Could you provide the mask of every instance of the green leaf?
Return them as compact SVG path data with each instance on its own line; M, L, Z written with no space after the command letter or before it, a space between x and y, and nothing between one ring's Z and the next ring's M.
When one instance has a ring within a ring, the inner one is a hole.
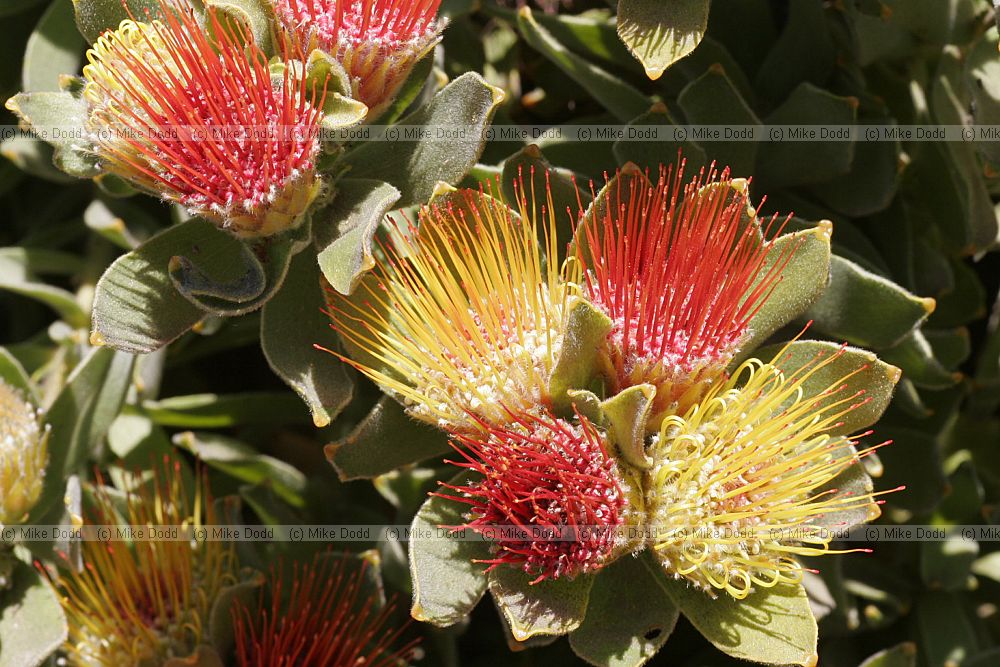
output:
M41 496L32 513L33 517L41 516L52 506L62 499L65 480L68 475L78 472L98 447L121 410L128 391L132 386L132 375L135 357L103 347L92 350L71 373L65 385L45 414L44 421L51 430L48 443L49 462Z
M419 139L409 141L405 136L399 141L365 142L344 156L343 161L351 167L350 178L383 180L397 187L402 194L398 206L427 203L438 182L458 183L477 161L483 150L485 131L504 94L501 90L489 85L480 75L470 72L457 78L440 91L429 104L401 120L400 124L420 132L422 125L437 128L456 128L462 135L444 140L435 137L435 130L422 130Z
M958 211L951 210L946 217L938 222L944 225L945 233L953 235L949 240L959 245L962 252L968 254L987 249L996 243L1000 232L997 217L983 178L981 165L976 148L977 142L941 142L935 146L943 153L944 168L942 176L950 182L957 194ZM934 121L943 125L970 125L965 105L958 92L962 83L960 75L960 60L962 56L956 47L949 46L943 51L939 69L942 74L936 77L930 92L930 106ZM955 77L949 76L950 70L954 70Z
M944 592L928 592L921 595L916 604L914 612L916 636L920 640L921 652L928 665L961 665L978 651L978 643L972 621L963 604L963 596L957 594Z
M764 184L765 191L782 187L824 182L848 172L854 158L855 141L809 141L793 140L789 137L778 137L779 141L763 143L758 150L756 173ZM799 125L816 126L808 129L818 134L821 126L850 126L856 122L857 99L838 96L808 83L801 83L786 100L765 119L766 125Z
M753 88L763 97L769 99L774 103L786 98L797 87L805 81L818 86L825 84L835 66L838 53L837 48L831 37L823 5L816 2L793 2L788 5L787 18L781 34L772 43L770 50L757 71ZM740 25L741 32L756 31L757 26ZM749 39L741 34L741 41Z
M555 39L552 34L537 22L529 8L525 7L518 12L517 19L518 27L528 44L540 52L575 82L580 85L619 120L625 122L640 115L648 109L652 102L648 97L627 83L570 51Z
M110 266L98 282L94 302L92 340L128 352L145 353L157 350L186 332L207 314L178 292L168 273L168 264L177 255L198 256L201 262L221 261L240 256L240 241L204 220L192 219L163 231L135 250L120 257ZM224 276L231 266L213 267Z
M644 443L656 389L652 384L641 384L629 388L601 403L600 407L607 422L609 440L617 455L631 465L642 470L649 469L652 463L645 453ZM659 425L653 424L652 429L657 430Z
M49 267L44 264L59 256L37 249L1 248L0 253L0 290L10 291L38 301L47 305L57 312L64 321L75 328L86 328L90 318L77 301L75 295L65 290L37 280L34 275L34 271L45 271ZM71 267L79 262L72 261L66 264Z
M373 478L405 465L442 455L450 449L444 432L410 418L399 403L389 397L382 397L365 419L346 438L326 446L326 455L343 481Z
M827 494L827 499L857 499L871 494L874 488L873 481L862 462L854 462L827 483L815 489L818 494ZM881 515L881 510L875 502L869 500L866 504L827 512L813 520L816 525L835 531L845 530L876 519ZM854 447L847 444L845 439L844 446Z
M861 663L860 667L916 667L916 656L917 652L916 645L911 642L904 642L893 647L882 650L870 656Z
M951 535L942 540L924 541L920 542L920 571L923 582L931 589L959 592L967 589L972 565L979 554L979 545L974 539L962 537L961 535Z
M920 329L912 331L893 347L879 351L882 358L900 367L905 377L919 387L933 389L945 389L958 383L961 379L961 373L950 373L935 356L929 342Z
M663 584L683 614L708 641L728 655L749 661L773 665L815 665L817 661L817 626L810 609L805 591L801 585L780 584L772 588L760 588L743 600L737 600L722 591L714 600L706 592L692 587L684 580L671 579L664 574L662 578Z
M86 103L67 92L54 92L37 92L21 93L7 100L6 108L13 112L36 133L38 137L50 144L54 149L53 164L66 173L76 177L89 178L99 174L95 157L86 151L87 141L82 134L86 116Z
M272 49L273 20L273 10L266 0L203 0L206 8L213 8L223 13L226 17L240 21L244 25L248 27L255 43L266 53L270 53Z
M881 439L890 438L893 444L878 451L884 468L879 484L889 489L906 484L906 490L888 495L886 499L889 504L920 514L932 511L940 501L945 492L947 481L942 468L940 448L934 436L919 429L900 427L883 423L877 430L877 436ZM912 461L920 461L920 465L912 465Z
M472 561L490 558L490 548L486 541L477 539L467 530L453 536L446 528L465 524L466 504L433 495L426 501L413 519L409 552L410 572L413 583L413 599L411 614L414 619L442 627L457 623L466 617L481 599L487 587L486 565ZM449 481L453 486L467 485L469 478L464 472Z
M37 667L43 664L52 653L63 644L68 634L67 622L58 597L53 589L34 568L25 563L18 561L12 573L13 587L0 593L0 663L0 667Z
M849 260L834 255L830 265L830 285L802 317L813 321L816 329L836 339L844 339L863 346L881 349L895 345L924 321L934 308L934 299L917 297L898 285L863 268Z
M293 261L282 289L263 308L261 320L261 346L270 366L308 405L315 425L320 428L329 425L351 400L354 392L354 382L345 364L327 352L316 349L314 345L329 328L329 320L323 312L324 303L319 268L310 252L299 253Z
M304 495L307 483L305 475L292 465L268 455L262 454L243 442L229 437L208 433L198 433L189 431L175 435L173 439L174 443L192 452L198 459L230 476L247 483L269 485L277 496L295 507L305 507Z
M871 352L853 347L844 348L836 343L821 341L798 340L786 345L775 345L759 349L755 356L765 361L773 359L773 363L787 374L791 374L820 355L828 360L832 355L835 359L809 376L802 385L804 400L813 401L816 407L831 404L863 391L858 398L859 405L843 416L839 425L832 428L827 432L836 435L848 435L857 433L878 421L889 405L896 384L901 376L899 368L884 362ZM825 394L830 387L843 387L835 393Z
M634 163L655 171L660 164L672 164L677 161L679 151L683 153L688 173L696 173L707 162L705 152L698 144L688 140L659 139L641 138L646 126L658 127L658 136L662 136L677 124L663 103L657 102L648 111L629 122L628 127L632 137L641 137L630 139L621 139L615 142L612 149L618 164Z
M669 3L658 0L619 0L617 26L619 36L629 49L643 65L649 78L655 80L660 78L666 69L695 49L704 35L707 28L709 9L709 0L675 0Z
M613 325L612 321L603 313L583 298L573 299L569 307L563 345L549 380L549 392L559 410L568 410L572 402L567 392L571 390L588 388L594 380L598 370L598 357L599 351Z
M212 647L221 655L230 655L234 649L236 640L233 625L233 613L235 605L239 604L249 609L255 609L259 596L259 590L266 580L262 573L250 570L241 581L220 591L218 597L213 601L209 617L209 635Z
M713 65L699 77L687 85L680 93L678 101L688 123L704 125L738 125L753 126L762 123L727 75L721 65ZM707 155L721 166L729 166L734 176L747 177L753 174L758 146L758 142L736 139L725 141L714 140L705 144Z
M188 256L173 256L168 263L168 273L171 281L180 293L199 308L218 315L235 316L254 311L269 301L283 284L292 258L310 244L311 228L308 218L300 227L261 241L252 246L245 243L217 245L217 253L206 252L200 247L191 248L195 254Z
M0 380L12 387L22 392L24 396L33 402L37 402L37 395L27 373L19 361L4 347L0 347Z
M591 588L597 575L591 574L578 575L575 579L547 579L535 584L530 583L536 577L512 566L500 566L488 574L490 592L509 626L515 640L521 642L540 635L563 635L578 629L584 620Z
M785 268L779 281L771 294L749 324L749 335L742 347L740 358L744 358L773 333L803 313L824 291L828 283L831 258L830 241L833 226L824 220L814 229L796 232L777 238L761 270L761 276L766 275L770 268L783 259L789 248L795 248L793 256Z
M888 207L898 190L901 153L900 141L861 141L856 144L854 160L848 173L830 180L810 186L810 191L831 209L852 217L871 215ZM896 125L895 119L888 117L876 117L865 121L874 124L882 124L892 127ZM859 131L865 133L864 125L858 125Z
M315 224L315 243L319 251L318 260L324 276L331 286L344 294L349 294L356 288L361 276L376 265L372 253L372 241L385 216L400 198L401 194L393 185L377 180L344 178L338 181L336 194L332 204L321 212L322 224Z
M140 411L133 414L120 414L111 425L108 434L108 444L111 451L127 465L141 468L165 454L170 454L173 448L164 430Z
M56 91L61 90L60 77L67 75L75 75L80 69L85 43L74 22L74 13L71 3L54 0L42 16L28 40L22 65L22 85L25 92Z
M642 561L648 557L647 552L635 556L623 556L598 573L591 591L584 621L569 637L569 642L576 655L594 665L602 667L638 667L650 660L669 638L679 616L679 610L661 583L663 577L655 575Z
M274 393L268 392L248 392L228 395L198 394L172 397L156 401L144 401L142 407L153 421L162 426L182 428L226 428L236 426L287 424L309 424L311 421L299 398L289 392Z
M0 142L0 154L25 173L58 184L74 183L76 179L57 169L53 164L54 150L52 146L33 136L20 134Z

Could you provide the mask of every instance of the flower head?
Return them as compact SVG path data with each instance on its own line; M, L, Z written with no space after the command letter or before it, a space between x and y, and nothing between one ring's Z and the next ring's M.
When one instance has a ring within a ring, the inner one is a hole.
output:
M620 529L625 523L627 486L604 446L603 436L585 417L579 417L579 426L548 414L537 416L510 414L510 423L503 426L483 425L487 433L474 435L454 434L463 460L455 464L479 475L466 486L442 485L459 495L443 496L471 505L468 523L462 528L470 528L491 539L496 550L489 569L509 563L536 577L535 582L562 577L572 577L603 568L621 544Z
M63 594L61 600L70 626L66 649L74 664L95 666L157 664L171 657L188 657L207 637L210 609L223 588L235 582L235 555L231 546L219 541L194 542L153 538L131 542L83 541L83 569L65 572L54 583ZM165 459L162 467L154 468L152 479L138 490L127 494L121 520L116 499L103 483L96 489L94 510L84 520L95 525L144 527L182 526L194 529L215 520L204 479L198 480L193 506L185 492L179 463Z
M38 500L41 493L48 457L48 429L40 426L38 412L16 389L0 378L0 526L22 521Z
M402 664L412 656L415 642L404 643L399 640L405 626L393 624L394 603L382 604L381 591L366 585L367 560L354 567L350 558L321 553L311 563L303 565L296 563L290 572L272 568L268 582L261 591L256 609L237 602L232 611L237 663L241 667L291 667L295 665L323 667L388 667Z
M807 395L803 385L842 353L820 355L788 376L772 362L750 359L725 383L716 385L684 417L672 416L665 419L650 448L654 464L647 476L649 520L656 530L654 550L667 570L707 590L723 589L736 598L746 597L754 586L768 587L781 582L800 581L803 569L793 556L828 554L832 533L820 520L840 512L865 509L869 520L879 515L875 492L850 493L830 486L840 473L881 444L856 451L857 440L828 434L847 413L866 402L862 392L846 392L848 374L817 394Z
M435 17L442 0L272 0L278 21L286 37L304 53L319 49L331 55L343 66L351 81L353 97L369 106L369 117L374 118L392 101L417 61L430 51L440 39L441 25Z
M318 135L325 93L305 81L290 64L279 75L268 69L267 58L241 23L221 20L215 11L207 11L208 33L199 26L190 7L176 5L177 0L159 0L162 18L149 22L125 20L117 30L105 33L87 54L89 64L83 70L88 113L86 125L102 167L146 190L183 205L192 212L247 238L268 236L296 226L320 190L321 181L315 170L320 147Z
M570 265L562 272L556 262L545 262L543 255L556 258L554 220L546 211L535 217L521 196L520 215L484 191L455 192L446 203L428 206L421 211L419 228L400 229L398 247L384 244L384 257L350 298L331 293L328 300L334 327L356 352L346 361L403 400L414 417L449 428L478 428L470 414L494 423L506 422L508 409L518 411L548 404L547 384L561 347L573 277ZM540 235L547 252L539 248Z
M668 413L684 413L721 375L747 335L749 323L770 295L791 253L765 269L765 260L773 244L765 239L753 208L749 210L745 182L730 180L727 170L704 172L685 185L681 168L661 168L655 185L641 172L621 171L597 215L585 217L577 234L579 259L586 267L586 296L614 321L603 356L611 394L643 382L656 386L655 422Z

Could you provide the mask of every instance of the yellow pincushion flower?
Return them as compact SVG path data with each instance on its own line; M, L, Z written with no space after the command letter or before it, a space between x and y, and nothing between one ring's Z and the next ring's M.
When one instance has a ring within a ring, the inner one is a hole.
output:
M231 544L218 541L192 542L187 540L148 539L122 542L83 541L83 568L60 576L55 584L62 594L61 600L69 625L69 635L65 649L73 665L108 667L123 665L157 665L172 657L188 657L206 640L211 606L224 588L235 583L235 555ZM152 481L127 496L121 519L108 487L100 486L95 494L96 510L87 516L87 523L115 527L138 526L147 528L177 526L195 529L215 521L204 480L197 480L193 507L184 490L179 463L166 460L161 468L154 468Z
M802 567L794 557L828 553L832 534L820 521L825 515L866 508L869 520L879 515L875 492L840 493L829 485L847 467L880 445L858 451L853 448L857 441L827 433L848 413L865 402L862 392L847 393L845 381L860 369L838 379L820 392L807 393L806 382L842 354L819 355L793 373L785 374L776 364L781 354L770 362L747 360L729 380L719 384L683 416L665 418L651 448L654 464L648 475L650 521L656 532L653 547L665 569L709 591L720 589L737 598L745 598L754 588L801 580Z
M575 262L560 266L544 257L558 257L551 203L537 216L522 195L516 213L485 191L454 192L445 203L432 204L420 212L419 227L401 231L398 247L383 247L385 256L351 297L332 295L329 303L334 327L352 350L348 363L403 400L414 417L447 428L479 430L470 414L493 424L509 421L511 412L528 411L533 413L550 402L546 387L561 349L570 299L576 291L579 277Z
M40 425L37 410L23 398L20 392L0 379L0 526L22 521L38 500L41 493L48 457L47 443L48 431Z

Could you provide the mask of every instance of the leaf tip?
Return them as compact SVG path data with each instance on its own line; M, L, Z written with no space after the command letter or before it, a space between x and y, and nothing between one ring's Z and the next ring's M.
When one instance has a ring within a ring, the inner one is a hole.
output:
M822 240L829 242L832 237L833 231L833 223L829 220L820 220L815 229L817 237Z
M918 299L928 315L932 314L936 308L936 300L931 297L923 297Z
M95 329L91 333L89 337L89 342L91 346L97 347L101 347L106 345L106 340L103 335L99 331Z

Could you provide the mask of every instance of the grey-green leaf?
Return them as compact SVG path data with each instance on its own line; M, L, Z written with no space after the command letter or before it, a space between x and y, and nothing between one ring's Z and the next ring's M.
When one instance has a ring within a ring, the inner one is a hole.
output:
M402 466L443 454L450 449L444 432L410 418L399 403L387 396L382 397L366 418L345 438L326 447L326 455L343 481L373 478Z
M426 203L433 193L437 182L458 183L476 163L483 150L485 131L504 95L502 91L490 85L477 73L467 73L451 82L435 96L429 104L401 120L400 124L420 132L420 138L412 140L366 142L342 158L352 168L349 173L352 178L374 179L392 183L401 193L400 206ZM452 129L462 132L460 136L444 139L435 136L436 129Z
M640 115L650 107L652 100L629 84L570 51L555 39L552 34L537 22L529 8L525 7L518 12L517 21L518 27L527 42L550 60L568 76L582 87L622 122L627 121Z
M683 614L707 640L728 655L745 660L772 665L815 665L817 661L817 625L810 609L805 591L801 585L781 584L771 588L760 588L743 600L737 600L721 591L714 600L706 592L689 586L685 580L668 579L664 574L664 584Z
M679 610L661 583L662 577L654 574L643 562L650 555L645 552L636 556L625 555L598 573L591 591L584 621L569 637L570 645L579 657L598 667L640 667L653 657L671 635L679 615Z
M643 65L649 78L656 81L675 62L692 52L700 42L707 28L709 9L709 0L675 0L668 2L661 0L619 0L617 26L619 36L629 49Z
M331 354L315 348L314 344L333 339L328 319L323 312L324 301L320 281L320 272L312 253L302 252L294 258L282 288L263 308L261 319L261 346L270 366L308 405L315 425L320 428L329 425L351 400L354 392L354 381L345 364Z
M66 640L68 629L67 622L58 597L53 589L34 568L25 563L18 561L12 572L13 587L0 595L4 604L0 609L0 667L39 667Z
M355 288L361 276L376 264L371 252L373 239L385 216L400 198L401 194L396 187L380 180L344 178L338 181L336 194L332 204L316 217L322 221L314 223L315 243L319 251L318 259L323 275L332 286L343 294L350 294Z
M563 635L577 629L583 623L591 588L597 575L593 574L578 575L575 579L547 579L535 584L530 584L536 577L512 566L500 566L489 573L489 590L507 622L515 641L525 641L538 635Z
M426 501L414 518L412 526L414 532L409 543L410 572L413 583L413 599L411 615L419 621L443 627L455 624L467 616L481 599L487 587L486 565L472 561L490 558L489 543L478 539L471 539L470 530L450 538L447 527L464 525L467 505L450 499L434 496ZM469 479L464 471L449 482L454 485L465 485Z
M816 329L834 338L847 340L860 345L880 349L893 346L924 321L934 308L934 299L916 297L900 286L863 268L849 260L834 255L830 264L830 284L820 297L804 314L804 318L813 320Z

